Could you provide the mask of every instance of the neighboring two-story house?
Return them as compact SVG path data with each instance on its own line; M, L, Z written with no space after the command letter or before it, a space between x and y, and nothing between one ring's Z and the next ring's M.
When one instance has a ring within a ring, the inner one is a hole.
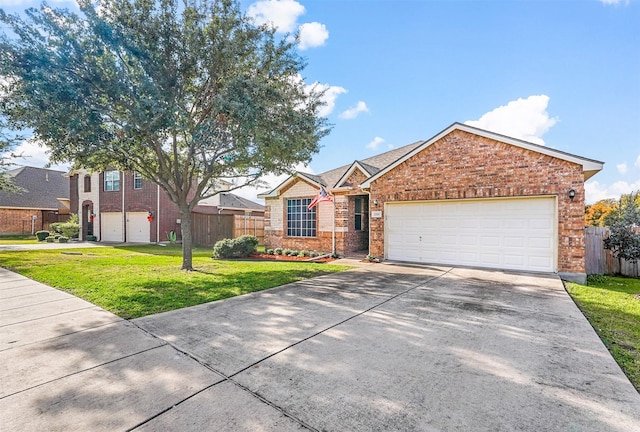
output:
M147 243L167 241L170 232L175 231L180 238L181 217L178 208L169 199L167 194L157 185L143 178L138 173L110 170L97 173L84 170L74 170L68 174L70 181L71 212L78 213L81 227L81 239L85 239L89 236L95 236L98 240L106 242L120 242ZM261 217L265 212L261 205L227 192L223 192L207 200L203 201L194 209L194 213L222 214L250 214Z
M25 166L7 171L6 174L20 190L19 192L0 191L0 234L6 235L21 234L32 234L36 231L49 229L50 223L64 221L69 218L69 188L63 172L44 168Z

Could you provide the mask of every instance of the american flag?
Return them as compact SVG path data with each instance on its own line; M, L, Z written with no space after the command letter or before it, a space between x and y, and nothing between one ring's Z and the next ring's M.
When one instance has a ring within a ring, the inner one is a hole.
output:
M308 206L308 210L310 210L314 207L320 202L328 201L332 201L332 196L328 195L324 187L321 187L321 189L319 193Z

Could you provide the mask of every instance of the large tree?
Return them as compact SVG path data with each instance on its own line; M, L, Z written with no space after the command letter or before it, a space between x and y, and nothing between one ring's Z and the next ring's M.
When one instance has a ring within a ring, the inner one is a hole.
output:
M44 3L39 9L27 9L25 19L0 11L0 20L13 32L0 37L0 76L7 77L1 108L13 129L30 129L50 150L51 159L56 162L72 161L85 168L134 170L157 183L180 209L183 240L183 269L192 270L191 210L201 199L217 194L215 179L235 180L236 187L256 182L264 173L283 173L298 162L307 162L318 149L319 140L330 130L325 120L316 114L322 103L322 93L305 86L300 74L305 65L295 48L295 38L277 38L274 29L256 25L241 12L237 3L229 0L102 0L98 9L88 0L78 0L80 14L51 8Z

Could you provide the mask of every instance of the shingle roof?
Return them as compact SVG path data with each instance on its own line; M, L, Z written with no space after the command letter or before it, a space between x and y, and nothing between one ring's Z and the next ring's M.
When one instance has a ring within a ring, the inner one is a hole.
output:
M364 159L358 161L361 165L369 171L370 175L373 175L411 151L423 143L425 141L419 141L414 143L395 149ZM339 180L346 172L350 168L352 164L350 164L316 175L321 179L320 183L327 187L334 187ZM311 177L310 175L305 173L305 175Z
M264 211L264 206L260 204L231 193L225 192L227 193L220 193L220 201L219 208L224 208L241 209L257 211Z
M4 191L0 191L0 207L5 208L9 207L14 208L45 209L56 210L65 207L58 199L59 198L68 200L70 196L70 189L69 180L64 177L65 172L48 169L26 166L15 169L6 172L17 186L21 187L24 191L16 193L12 193Z

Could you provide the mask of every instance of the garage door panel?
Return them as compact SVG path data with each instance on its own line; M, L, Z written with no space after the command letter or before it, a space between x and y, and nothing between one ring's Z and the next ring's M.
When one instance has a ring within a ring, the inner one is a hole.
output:
M127 212L127 242L140 243L150 243L150 224L147 219L149 213L145 212Z
M118 212L102 212L100 215L101 241L110 242L122 242L123 240L122 213Z
M386 234L385 247L388 259L415 261L439 264L454 264L535 271L555 271L556 219L554 198L532 198L528 199L476 200L450 202L392 203L387 204L385 223ZM415 214L421 214L417 220ZM400 237L399 232L405 233Z

